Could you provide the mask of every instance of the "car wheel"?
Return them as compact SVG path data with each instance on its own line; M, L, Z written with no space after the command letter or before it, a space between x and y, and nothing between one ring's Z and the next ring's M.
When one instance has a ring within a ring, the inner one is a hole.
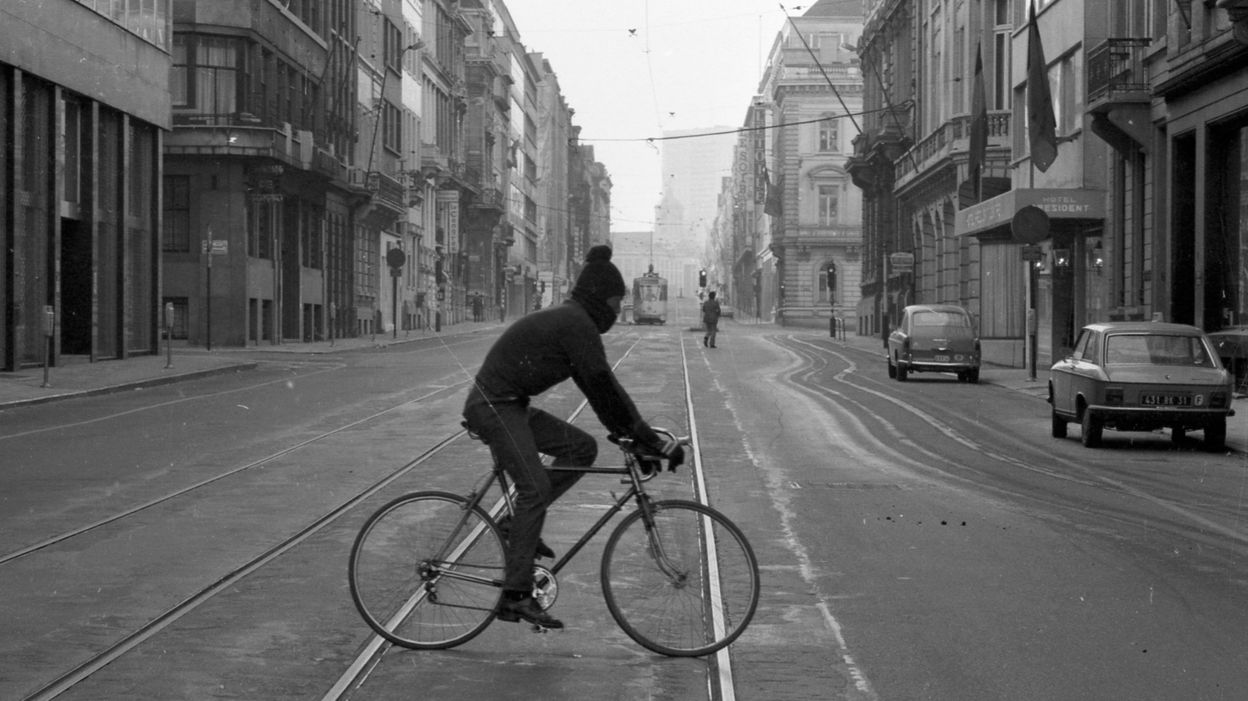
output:
M1204 430L1204 445L1207 450L1214 451L1221 451L1225 449L1226 429L1226 421L1225 417L1219 417L1206 426Z
M966 371L966 382L973 384L977 384L979 381L979 369L978 368L974 369Z
M1055 438L1067 438L1067 421L1053 409L1051 416L1051 435Z
M887 362L887 371L889 379L896 379L896 367L892 361L890 357Z
M1085 408L1083 412L1081 423L1081 441L1084 446L1089 447L1095 447L1099 445L1102 437L1103 427L1103 421L1098 417L1089 409Z
M1186 429L1182 426L1176 426L1171 429L1171 440L1173 444L1179 444L1186 438Z
M906 381L908 375L908 371L906 367L899 364L896 369L897 380L902 382Z

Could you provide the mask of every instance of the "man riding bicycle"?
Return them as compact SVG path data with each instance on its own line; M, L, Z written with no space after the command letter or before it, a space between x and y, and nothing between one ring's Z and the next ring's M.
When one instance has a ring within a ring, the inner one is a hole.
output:
M601 337L613 326L627 289L619 270L610 262L612 251L607 245L592 246L568 301L519 318L500 336L488 352L468 394L463 413L470 430L487 443L517 489L512 521L500 524L507 540L503 598L497 616L504 621L524 621L548 628L563 628L562 622L543 611L532 596L534 560L538 556L553 558L555 553L540 539L547 507L569 489L583 473L546 470L540 455L552 455L554 467L590 467L598 455L595 437L546 412L530 406L530 399L571 377L610 434L632 437L649 452L667 458L671 470L684 461L683 447L675 440L664 441L642 418L610 367Z

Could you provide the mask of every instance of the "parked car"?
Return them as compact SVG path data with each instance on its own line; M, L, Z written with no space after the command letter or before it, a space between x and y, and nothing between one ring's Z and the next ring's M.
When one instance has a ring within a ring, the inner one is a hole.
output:
M889 336L887 342L888 376L904 382L912 372L955 372L959 381L977 383L979 378L981 355L980 343L970 314L962 307L956 305L940 304L936 305L911 305L904 308L898 325Z
M1204 430L1204 443L1210 450L1221 450L1225 446L1227 418L1232 415L1232 377L1221 363L1207 334L1190 325L1154 322L1110 322L1084 326L1070 355L1051 366L1048 388L1052 414L1052 436L1060 439L1067 435L1067 422L1079 422L1082 428L1081 441L1086 446L1098 446L1105 428L1123 431L1149 431L1168 427L1175 442L1181 441L1188 430Z

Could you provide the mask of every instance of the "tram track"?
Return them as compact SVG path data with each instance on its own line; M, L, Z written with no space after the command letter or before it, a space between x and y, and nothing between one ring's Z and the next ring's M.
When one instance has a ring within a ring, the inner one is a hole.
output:
M396 647L375 633L359 650L340 675L321 697L321 701L345 701L361 690L377 670L381 669L384 656ZM685 345L680 342L681 376L684 400L682 406L685 423L689 428L690 444L688 463L695 499L702 504L709 504L706 476L702 462L696 416ZM717 652L708 668L706 681L708 698L724 701L732 701L736 699L732 660L727 648ZM566 419L574 422L589 405L583 399ZM634 338L628 349L615 364L616 370L627 359L639 342L640 338ZM709 551L713 557L714 550L712 545Z
M10 562L118 522L152 508L192 494L221 481L263 466L297 451L307 448L345 431L355 429L408 406L450 393L468 384L467 380L455 385L439 387L418 397L407 400L329 430L260 458L232 468L187 486L172 491L140 504L79 527L55 535L33 544L0 556L0 567Z
M144 614L145 621L75 662L67 669L23 692L21 698L32 700L54 699L73 689L138 648L159 638L170 627L224 593L236 590L242 581L261 571L356 510L365 502L441 454L463 438L465 431L458 430L442 437L415 457L395 467L362 489L357 487L350 496L253 555L204 581L203 585L184 593L178 601L157 613ZM265 455L145 502L0 556L0 569L70 544L76 539L109 526L124 524L126 520L160 505L195 496L238 476L296 453L316 448L336 435L363 428L405 407L462 390L466 381L448 384L334 427ZM353 665L353 689L365 679L385 651L384 647L362 651L357 666ZM729 692L716 698L732 699L730 659L725 655L717 666L718 680L708 679L708 688L727 688ZM625 363L642 338L633 336L615 366ZM684 379L686 390L685 412L690 426L694 426L686 372ZM582 400L573 413L573 418L583 411L586 405ZM698 462L695 443L693 462ZM682 365L687 364L682 347Z
M876 380L861 380L857 364L847 355L801 339L789 338L781 344L802 358L802 364L790 373L789 380L797 387L824 400L849 404L865 430L867 421L879 425L884 432L897 438L893 445L875 438L876 449L917 473L950 480L975 489L986 490L1017 504L1020 500L1042 505L1047 513L1075 513L1082 517L1093 515L1138 529L1165 528L1182 537L1203 546L1224 548L1241 558L1248 557L1248 532L1225 523L1243 523L1242 509L1205 506L1202 513L1169 496L1163 498L1149 489L1094 469L1085 461L1077 461L1050 451L1039 451L1023 440L1014 443L1015 453L1005 453L972 436L928 410L878 389ZM910 438L896 423L849 393L864 393L913 417L916 423L926 424L945 440L990 461L989 466L979 467L952 459L948 450L937 450ZM1054 485L1120 497L1148 505L1170 516L1163 522L1148 513L1112 506L1112 500L1072 500ZM828 381L828 357L838 358L847 368L832 374ZM1036 478L1044 481L1039 489ZM905 446L907 453L895 446Z

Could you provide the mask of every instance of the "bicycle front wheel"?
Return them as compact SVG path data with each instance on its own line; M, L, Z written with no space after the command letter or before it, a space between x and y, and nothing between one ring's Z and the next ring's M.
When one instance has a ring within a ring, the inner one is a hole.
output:
M504 543L495 525L486 512L460 495L441 492L418 492L399 497L384 506L368 519L355 540L350 556L349 571L350 588L355 605L370 627L394 644L413 649L435 649L452 647L470 640L490 624L500 597L504 557Z
M745 629L756 610L760 589L758 564L749 542L735 524L713 508L691 501L667 500L651 504L652 527L641 509L630 513L613 531L605 547L600 573L606 605L617 623L635 641L654 652L671 656L700 656L713 653L733 642Z

